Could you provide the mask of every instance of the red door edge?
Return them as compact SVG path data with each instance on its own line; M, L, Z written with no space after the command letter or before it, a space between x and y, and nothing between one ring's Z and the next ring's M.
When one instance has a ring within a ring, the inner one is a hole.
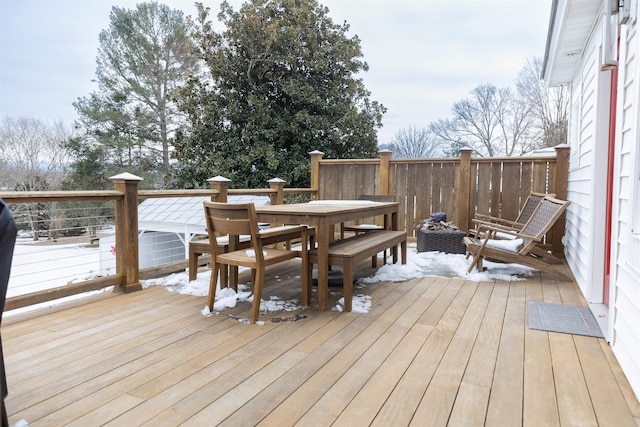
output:
M613 223L613 194L614 172L615 148L616 115L617 111L618 66L611 70L610 104L609 117L608 148L606 198L605 227L604 266L603 300L604 304L609 308L609 298L611 271L612 221ZM618 38L617 55L619 61L619 47L620 41Z

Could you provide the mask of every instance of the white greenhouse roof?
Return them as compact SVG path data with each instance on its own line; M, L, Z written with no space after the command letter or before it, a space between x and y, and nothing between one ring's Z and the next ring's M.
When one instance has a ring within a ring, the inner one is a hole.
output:
M151 198L143 200L138 207L139 231L159 231L190 234L199 233L206 234L206 222L204 216L203 201L209 201L211 197L178 197L174 198ZM256 206L269 205L269 196L233 195L228 197L228 203L244 203L253 202Z

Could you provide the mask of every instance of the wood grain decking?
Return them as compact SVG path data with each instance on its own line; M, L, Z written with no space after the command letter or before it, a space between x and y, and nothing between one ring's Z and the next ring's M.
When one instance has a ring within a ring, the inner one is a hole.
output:
M174 426L182 424L192 426L291 426L386 426L561 426L640 426L640 406L605 340L527 329L526 300L571 304L586 304L575 283L561 283L544 274L528 281L483 283L431 276L402 283L382 282L357 291L371 295L372 307L368 314L319 312L312 308L301 312L307 317L296 321L270 322L271 317L290 317L296 313L262 314L265 325L247 325L224 315L204 317L200 312L207 298L172 293L159 286L124 295L104 294L82 304L44 310L36 315L8 316L3 320L2 334L10 393L7 402L10 424L25 418L32 426ZM264 296L300 297L299 264L294 261L268 270ZM247 318L251 304L241 303L229 313ZM366 260L360 267L362 274L371 273Z

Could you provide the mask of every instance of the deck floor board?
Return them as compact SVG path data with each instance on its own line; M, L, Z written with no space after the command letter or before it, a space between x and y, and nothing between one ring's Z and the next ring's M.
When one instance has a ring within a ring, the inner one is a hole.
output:
M10 395L6 401L11 425L24 418L33 427L49 425L90 426L259 425L263 426L426 425L442 426L497 425L640 425L640 406L605 339L563 334L527 329L527 300L586 305L575 283L557 282L546 273L522 281L473 282L441 277L426 277L405 282L381 282L355 288L354 294L369 294L372 304L368 313L317 312L314 289L311 307L296 311L260 314L265 325L247 325L236 319L249 316L250 304L242 302L223 314L206 317L201 314L207 298L173 293L162 287L153 286L134 293L103 295L36 313L5 316L1 328ZM294 261L269 268L263 298L276 295L284 299L300 298L299 264ZM373 273L368 259L356 267L358 276ZM270 322L271 317L289 317L295 314L305 315L296 321ZM342 295L339 287L330 289L330 308Z

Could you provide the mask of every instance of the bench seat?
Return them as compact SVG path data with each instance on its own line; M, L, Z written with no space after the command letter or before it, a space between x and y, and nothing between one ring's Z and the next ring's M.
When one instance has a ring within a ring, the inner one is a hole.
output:
M400 245L401 249L401 258L402 264L406 264L407 248L407 235L405 231L396 231L383 230L379 231L373 231L336 241L330 244L328 253L329 257L329 265L343 266L343 283L344 305L345 311L351 311L352 307L353 281L353 267L354 263L377 255L378 253L383 252L387 249L392 249L393 262L396 263L398 259L396 248ZM312 249L309 253L310 272L314 263L317 264L318 260L318 253L317 249Z

